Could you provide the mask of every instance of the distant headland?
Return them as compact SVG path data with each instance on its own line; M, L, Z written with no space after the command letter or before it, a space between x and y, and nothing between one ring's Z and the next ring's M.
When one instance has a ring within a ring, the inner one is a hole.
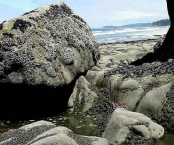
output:
M159 20L151 23L137 23L125 25L119 26L110 26L112 25L108 26L103 26L103 29L111 29L126 28L131 28L140 27L144 27L159 26L169 26L170 24L170 20L168 19L161 19L163 20Z
M152 26L169 26L170 24L170 20L168 19L163 19L152 23Z

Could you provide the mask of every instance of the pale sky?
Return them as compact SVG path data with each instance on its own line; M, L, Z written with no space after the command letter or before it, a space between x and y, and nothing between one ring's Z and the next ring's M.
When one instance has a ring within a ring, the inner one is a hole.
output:
M164 19L168 18L167 8L166 4L166 0L61 0L64 2L77 14L83 18L89 25L92 28L99 28L108 25L115 25L115 26L128 24L133 23L141 23L152 22L157 20ZM0 22L19 16L26 12L45 5L55 3L60 1L56 0L0 0Z

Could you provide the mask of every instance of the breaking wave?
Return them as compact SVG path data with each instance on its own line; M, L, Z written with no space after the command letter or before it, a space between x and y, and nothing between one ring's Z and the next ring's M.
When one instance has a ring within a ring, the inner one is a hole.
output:
M139 40L154 39L162 35L166 34L169 28L169 26L164 26L162 27L145 27L131 28L127 28L111 29L98 29L92 30L93 34L97 39L99 43L115 42L119 42L130 41Z

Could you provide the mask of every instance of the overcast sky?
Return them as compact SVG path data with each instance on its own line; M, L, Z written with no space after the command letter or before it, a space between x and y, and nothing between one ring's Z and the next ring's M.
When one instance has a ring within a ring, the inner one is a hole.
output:
M167 8L166 4L166 0L61 0L64 2L73 10L75 11L75 13L79 15L86 20L90 27L94 28L98 28L107 25L115 25L115 26L133 23L151 22L162 19L167 18L168 18ZM0 22L7 20L11 18L16 17L26 12L41 6L58 2L57 0L0 0Z

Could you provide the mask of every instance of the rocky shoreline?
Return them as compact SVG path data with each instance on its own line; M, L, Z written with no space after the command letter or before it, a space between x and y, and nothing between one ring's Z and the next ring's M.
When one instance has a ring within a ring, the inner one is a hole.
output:
M84 93L80 95L76 94L70 96L73 97L77 97L73 99L76 103L75 111L79 111L77 108L78 104L80 109L90 115L94 115L99 121L99 131L98 129L99 136L102 135L114 110L114 108L109 104L110 100L116 103L120 103L121 108L125 108L124 104L127 104L127 109L131 111L137 112L141 112L149 117L155 122L162 125L165 129L165 133L169 132L173 134L174 132L170 130L174 123L171 121L169 116L173 116L172 97L171 93L173 89L172 90L174 68L173 67L174 60L170 59L166 62L161 62L145 63L145 64L136 66L131 64L131 63L144 56L148 53L152 53L157 44L163 41L163 37L158 38L160 39L139 41L133 42L117 43L101 44L99 48L101 53L101 57L98 61L97 65L87 72L86 78L79 78L79 81L85 79L90 85L88 83L88 88L98 96L98 102L92 107L87 111L83 110L84 105L93 106L88 104L88 100L82 102L75 100L82 97L87 98ZM146 139L139 135L132 132L125 141L125 144L135 144L152 143L154 142L153 138L152 140ZM134 101L129 98L134 96ZM171 99L167 99L167 95L171 97ZM153 108L154 104L158 107ZM78 88L80 91L84 88ZM162 90L164 93L159 94ZM154 99L152 103L150 99ZM167 114L168 118L165 117ZM136 140L139 139L139 142ZM149 97L149 101L147 100ZM143 106L143 110L141 109Z
M98 95L98 102L89 109L85 110L85 114L88 115L93 116L97 119L96 124L98 124L98 135L96 136L101 136L105 130L112 114L115 109L113 107L109 102L109 101L118 102L115 100L115 96L112 96L111 86L109 87L108 88L108 84L111 83L109 79L108 78L115 76L117 77L117 81L121 81L119 79L120 76L123 83L128 79L132 79L140 77L147 77L149 74L154 76L150 76L151 77L158 77L153 75L152 70L152 69L156 68L158 70L155 66L161 66L158 68L162 68L167 65L171 65L173 61L174 60L168 60L170 61L160 64L162 63L157 62L157 64L153 63L154 64L144 64L142 67L138 66L130 65L123 62L127 59L125 59L115 60L116 63L112 60L112 64L108 65L106 60L105 68L102 71L101 67L101 63L100 60L107 56L105 52L105 48L109 48L113 49L113 47L117 47L118 49L119 50L115 49L115 54L119 56L119 53L123 53L128 56L130 52L136 50L138 55L138 50L140 54L144 48L143 45L148 45L150 46L148 51L140 55L144 55L148 52L152 51L151 45L152 46L159 40L155 39L157 40L148 40L132 42L128 42L116 44L105 44L103 49L103 45L100 45L101 57L99 61L98 66L94 66L92 69L87 72L86 76L81 76L79 79L82 79L82 83L84 83L84 79L89 82L90 82L90 84L89 88L91 92L93 92ZM136 144L145 143L151 143L151 144L156 140L152 139L150 140L145 138L138 134L137 134L131 130L130 131L130 132L125 140L125 144L128 145L132 143ZM142 98L155 87L160 87L161 85L157 80L156 82L152 82L143 88L145 91L141 94L141 98ZM81 102L77 101L75 107L74 106L74 111L83 111L84 105L85 104L90 103L85 100ZM166 134L167 132L167 125L172 123L167 119L168 124L164 124L166 123L161 120L160 121L157 119L152 117L151 119L159 124L162 124L165 129ZM122 94L127 93L129 90L134 88L125 88L120 90L119 86L117 86L118 91L122 93ZM167 109L165 104L162 112L167 112L164 110L169 110L171 109L172 101L170 101L172 99L168 99L171 105L167 105ZM120 46L125 47L125 44L130 46L133 49L130 48L126 51L120 48L122 47ZM124 71L129 73L129 74L133 73L133 76L126 76L125 78ZM91 75L96 75L95 77L98 77L99 81L93 78L92 80ZM165 72L157 75L163 75L167 74L170 72ZM139 74L136 73L140 71L138 70L142 70L142 74L137 75ZM83 92L82 89L84 87L79 85L79 87L82 87L80 91ZM172 88L171 86L171 90L168 94L172 94L170 92L172 92ZM172 115L172 111L170 111L170 115ZM134 60L138 59L135 56ZM146 70L146 74L143 75L143 74ZM170 79L170 76L166 77ZM121 82L119 82L119 85L121 85ZM78 94L76 94L76 97L78 97ZM159 72L162 70L164 69L160 69ZM102 75L103 79L100 78ZM137 47L137 50L135 49L134 48ZM172 133L173 132L169 131L168 132ZM117 64L117 67L114 66ZM151 71L148 72L148 70L151 70ZM95 74L97 73L99 76ZM76 84L77 82L80 80L77 80ZM109 81L109 83L105 82ZM74 91L76 87L77 86L75 86ZM168 95L166 96L170 96L172 95ZM137 143L137 139L139 140ZM123 52L119 51L122 50ZM86 97L87 99L87 96L83 96ZM169 116L168 114L165 115ZM141 122L140 125L142 125ZM165 83L167 82L162 82Z
M29 118L35 115L44 115L60 109L68 109L69 115L58 118L64 122L69 120L69 123L62 126L59 122L37 121L23 126L13 130L11 129L0 135L0 145L41 145L45 144L66 145L117 145L152 144L166 133L174 134L174 103L173 99L174 85L174 60L171 56L167 61L151 61L155 59L148 56L145 61L142 59L148 55L157 52L162 45L165 38L161 37L157 39L143 40L120 43L104 43L99 45L86 22L72 11L65 3L59 3L36 9L17 18L8 21L4 21L0 26L0 85L6 95L1 97L2 101L6 98L11 101L9 106L0 106L2 113L0 117L7 119L15 119L24 115ZM20 89L24 90L30 97L28 98L19 92ZM89 136L87 126L92 133L96 136ZM81 131L76 133L75 128ZM87 134L81 134L82 130ZM71 130L67 128L74 128ZM6 91L7 89L12 91Z

